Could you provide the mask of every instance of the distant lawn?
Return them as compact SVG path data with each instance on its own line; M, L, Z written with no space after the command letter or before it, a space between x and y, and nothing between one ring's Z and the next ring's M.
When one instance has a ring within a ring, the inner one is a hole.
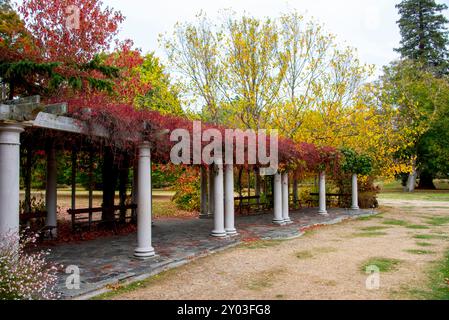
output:
M438 190L433 191L429 190L417 190L413 193L407 193L403 192L403 188L399 181L386 182L382 181L376 183L382 190L378 197L381 200L413 200L436 201L449 201L449 180L435 180L434 182Z
M403 188L399 180L395 180L393 181L377 181L376 183L383 191L388 192L394 192L403 191ZM443 179L441 180L437 179L433 181L438 190L445 190L449 191L449 179Z
M413 193L406 193L398 191L399 192L383 192L378 195L378 200L411 200L434 201L449 201L449 191L422 191L418 190Z
M160 196L171 197L176 193L173 191L169 190L157 189L153 189L152 191L152 195L155 196ZM66 187L58 187L58 191L57 189L58 196L71 196L71 189ZM86 189L79 187L76 188L76 193L77 197L87 197L89 193ZM34 189L31 191L32 195L41 196L45 195L45 190L38 190ZM94 190L93 192L93 196L96 197L101 197L102 193L102 191L98 190ZM20 190L20 194L24 194L24 190ZM116 196L118 196L120 192L116 191ZM128 190L128 194L132 193L130 192L132 191Z

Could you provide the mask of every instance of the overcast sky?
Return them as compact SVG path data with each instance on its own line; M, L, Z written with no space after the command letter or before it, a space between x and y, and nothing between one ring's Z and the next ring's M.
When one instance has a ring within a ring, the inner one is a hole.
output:
M163 56L163 51L158 47L158 34L172 31L174 24L178 21L190 21L194 19L195 14L201 10L205 11L211 18L216 17L219 9L230 8L238 12L245 12L258 17L270 16L274 17L293 8L323 23L328 30L336 35L339 42L348 44L358 49L361 61L381 67L397 57L393 49L398 46L400 38L399 31L396 23L398 17L395 5L400 0L256 0L107 0L103 0L105 4L121 11L125 15L126 19L122 26L121 38L129 38L133 39L137 47L142 48L144 52L154 51ZM440 0L437 2L449 4L449 0ZM449 12L445 13L449 18Z

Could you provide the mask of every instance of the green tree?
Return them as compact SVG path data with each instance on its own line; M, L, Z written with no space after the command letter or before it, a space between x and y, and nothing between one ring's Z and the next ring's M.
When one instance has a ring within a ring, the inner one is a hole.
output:
M158 111L164 114L182 115L184 114L179 97L179 89L171 83L170 76L166 71L164 66L158 57L156 57L154 53L149 53L144 58L143 62L139 68L141 80L145 83L149 83L151 86L150 90L144 95L137 98L137 104L139 107L143 107Z
M433 0L403 0L400 4L396 5L401 16L398 22L402 38L401 43L401 47L396 50L405 58L419 61L429 67L435 68L438 73L448 73L448 59L449 55L448 48L449 40L446 26L448 19L441 13L448 8L446 4L438 4Z
M408 180L407 189L413 192L415 185L415 180L419 174L420 180L419 188L435 188L432 181L436 176L444 171L441 161L448 147L439 140L446 135L444 131L449 105L449 83L446 78L437 78L420 64L410 60L396 62L384 69L384 75L382 79L382 103L393 106L399 111L395 121L395 127L400 136L402 147L395 155L399 158L411 159L413 169ZM436 158L441 165L436 165Z

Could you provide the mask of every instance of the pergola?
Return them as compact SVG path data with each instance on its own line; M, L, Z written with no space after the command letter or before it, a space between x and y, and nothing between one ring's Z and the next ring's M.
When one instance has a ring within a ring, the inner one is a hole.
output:
M79 136L87 135L92 137L107 138L110 133L101 123L92 125L67 114L68 110L67 104L63 103L48 105L42 105L38 96L11 101L9 104L0 105L0 236L13 232L19 233L20 158L21 134L28 130L36 129L67 133ZM216 163L209 166L201 165L201 210L200 217L214 216L214 227L211 231L211 237L226 237L236 235L234 201L234 165ZM137 155L136 164L134 170L133 197L137 206L137 244L133 254L139 258L147 258L155 255L155 251L152 245L152 189L151 176L152 154L158 147L147 135L139 134L133 136L134 151ZM289 170L278 171L274 174L273 189L273 223L281 226L292 222L289 216ZM52 233L57 231L57 208L56 159L53 147L47 154L46 215L46 225L52 228ZM326 202L325 171L319 174L319 207L318 214L327 215ZM357 176L353 174L352 187L352 209L358 209ZM72 190L72 202L76 195Z

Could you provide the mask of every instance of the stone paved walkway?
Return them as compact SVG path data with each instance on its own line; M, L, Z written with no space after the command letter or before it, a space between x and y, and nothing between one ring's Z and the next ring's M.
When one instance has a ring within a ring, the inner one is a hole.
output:
M237 217L236 225L239 235L235 237L222 239L216 239L208 236L213 227L213 219L202 220L198 219L184 220L156 220L153 229L153 245L158 256L144 261L134 259L132 255L136 241L136 234L99 239L75 244L63 245L51 248L50 260L66 266L75 265L80 268L81 284L79 290L67 290L65 283L68 275L61 272L59 276L57 290L61 292L62 298L85 298L94 293L99 293L108 285L124 281L137 281L170 268L184 264L192 259L234 246L244 241L263 239L287 239L302 235L303 229L311 226L325 224L334 224L351 218L373 214L372 210L351 211L343 209L331 209L328 216L317 215L317 209L305 209L289 214L295 223L285 226L276 226L271 223L272 214L243 217Z

